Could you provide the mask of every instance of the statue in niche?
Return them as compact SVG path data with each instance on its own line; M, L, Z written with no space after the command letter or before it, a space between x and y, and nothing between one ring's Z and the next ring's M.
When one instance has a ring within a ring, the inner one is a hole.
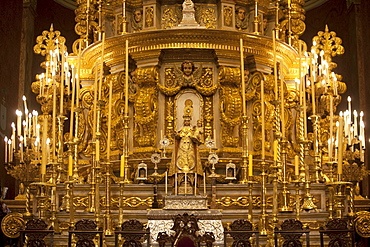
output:
M131 26L133 30L134 31L136 32L142 30L143 26L143 10L141 9L136 9L133 13L131 17Z
M199 154L198 146L202 143L203 139L203 130L202 126L201 121L198 120L198 124L196 127L191 126L191 122L193 109L193 103L190 99L186 99L185 103L183 119L184 119L183 126L179 131L175 132L175 144L169 175L170 177L176 173L196 173L202 175L203 172Z
M241 30L247 30L248 28L249 15L247 15L246 9L242 7L238 7L236 10L236 19L235 23L236 29Z

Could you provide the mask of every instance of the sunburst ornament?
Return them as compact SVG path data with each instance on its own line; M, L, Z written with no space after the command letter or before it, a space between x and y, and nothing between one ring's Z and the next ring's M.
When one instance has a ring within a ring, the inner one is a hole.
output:
M207 138L205 142L206 147L211 149L215 147L215 140L210 138Z

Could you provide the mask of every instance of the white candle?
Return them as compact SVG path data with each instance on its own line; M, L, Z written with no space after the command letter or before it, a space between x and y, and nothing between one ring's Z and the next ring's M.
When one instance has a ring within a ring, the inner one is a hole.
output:
M5 153L4 151L5 158L4 159L5 163L8 163L8 157L7 159L8 153L8 149L7 151L8 147L8 139L6 135L4 139L5 145L4 143L5 149Z
M298 176L299 176L299 159L298 155L295 155L294 159L295 169L295 175Z
M29 113L28 116L28 128L27 126L29 138L33 137L32 136L32 113Z
M12 150L16 149L15 148L15 130L16 132L15 124L13 121L11 124L12 130L12 134L11 138L12 142Z
M257 0L255 2L255 15L257 18L258 14L258 7Z
M351 98L352 97L348 96L347 101L348 101L348 105L349 117L349 123L347 124L351 125L352 124L351 113L352 115L351 106Z
M174 180L175 186L175 195L177 195L177 173L175 173L175 182Z
M334 160L337 161L338 157L338 146L339 140L338 142L339 136L339 121L337 121L336 124L336 133L335 148L335 156Z
M343 118L341 115L339 118L339 127L338 132L339 130L338 137L338 165L337 172L338 174L342 174L343 170L342 171L343 167L342 165L343 159L343 140Z
M21 136L21 132L22 120L21 122L22 112L20 110L16 110L17 120L17 136Z
M23 161L23 136L20 136L19 139L20 143L19 144L20 160L21 164Z
M187 193L187 174L185 171L184 178L184 191L185 189L184 195L188 194Z
M165 194L167 197L168 193L168 171L166 171L165 174Z
M195 173L195 177L194 186L194 195L196 195L197 185L197 173Z
M249 158L248 173L249 177L253 176L253 155L251 154L249 154Z
M44 115L43 122L42 140L41 141L42 155L41 170L40 168L41 175L45 175L46 174L47 156L47 152L46 141L47 139L48 123L47 119Z
M353 111L354 118L354 122L353 126L354 130L354 136L357 137L358 135L358 126L357 119L358 115L356 110Z
M23 124L24 141L24 145L26 148L27 144L27 137L28 133L27 124L26 120L23 120L22 124Z
M206 194L206 174L204 171L203 176L203 186L204 192L203 190L204 193L204 197Z
M9 151L8 158L9 162L12 162L13 161L12 154L12 143L11 139L9 139L7 144L8 146L8 153Z

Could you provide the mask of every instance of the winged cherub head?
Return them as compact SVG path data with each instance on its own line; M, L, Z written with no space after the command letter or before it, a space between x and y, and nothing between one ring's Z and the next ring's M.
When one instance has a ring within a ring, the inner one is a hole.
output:
M181 64L181 70L185 76L191 76L193 73L195 69L194 63L192 61L186 60Z

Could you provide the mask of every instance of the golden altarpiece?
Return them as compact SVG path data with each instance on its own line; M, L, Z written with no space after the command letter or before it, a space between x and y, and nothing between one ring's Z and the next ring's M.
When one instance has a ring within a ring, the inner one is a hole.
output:
M158 232L170 232L173 215L185 213L198 215L202 230L214 233L215 245L223 246L224 232L235 219L247 219L256 226L265 244L273 246L273 229L288 218L300 220L314 232L329 219L346 217L361 235L369 234L364 225L370 217L366 213L356 214L355 199L362 199L357 187L367 172L364 165L365 139L363 113L352 112L350 98L347 112L337 113L336 109L347 86L334 71L336 64L331 59L345 52L340 38L326 26L313 39L313 44L306 44L299 38L305 30L303 0L271 1L234 0L208 1L115 0L111 1L77 0L75 31L81 37L73 43L73 47L66 47L64 36L52 26L37 38L34 52L46 57L41 66L46 71L36 76L31 88L42 108L42 113L28 111L27 101L17 113L12 136L7 140L6 159L8 172L22 182L16 202L7 202L13 212L3 219L2 226L7 236L14 237L20 232L7 230L10 223L20 230L27 219L34 217L44 219L55 231L54 246L66 246L66 233L79 219L90 218L103 228L105 245L113 246L114 229L128 219L138 219L150 227L150 245L157 245ZM318 243L317 233L312 243Z

